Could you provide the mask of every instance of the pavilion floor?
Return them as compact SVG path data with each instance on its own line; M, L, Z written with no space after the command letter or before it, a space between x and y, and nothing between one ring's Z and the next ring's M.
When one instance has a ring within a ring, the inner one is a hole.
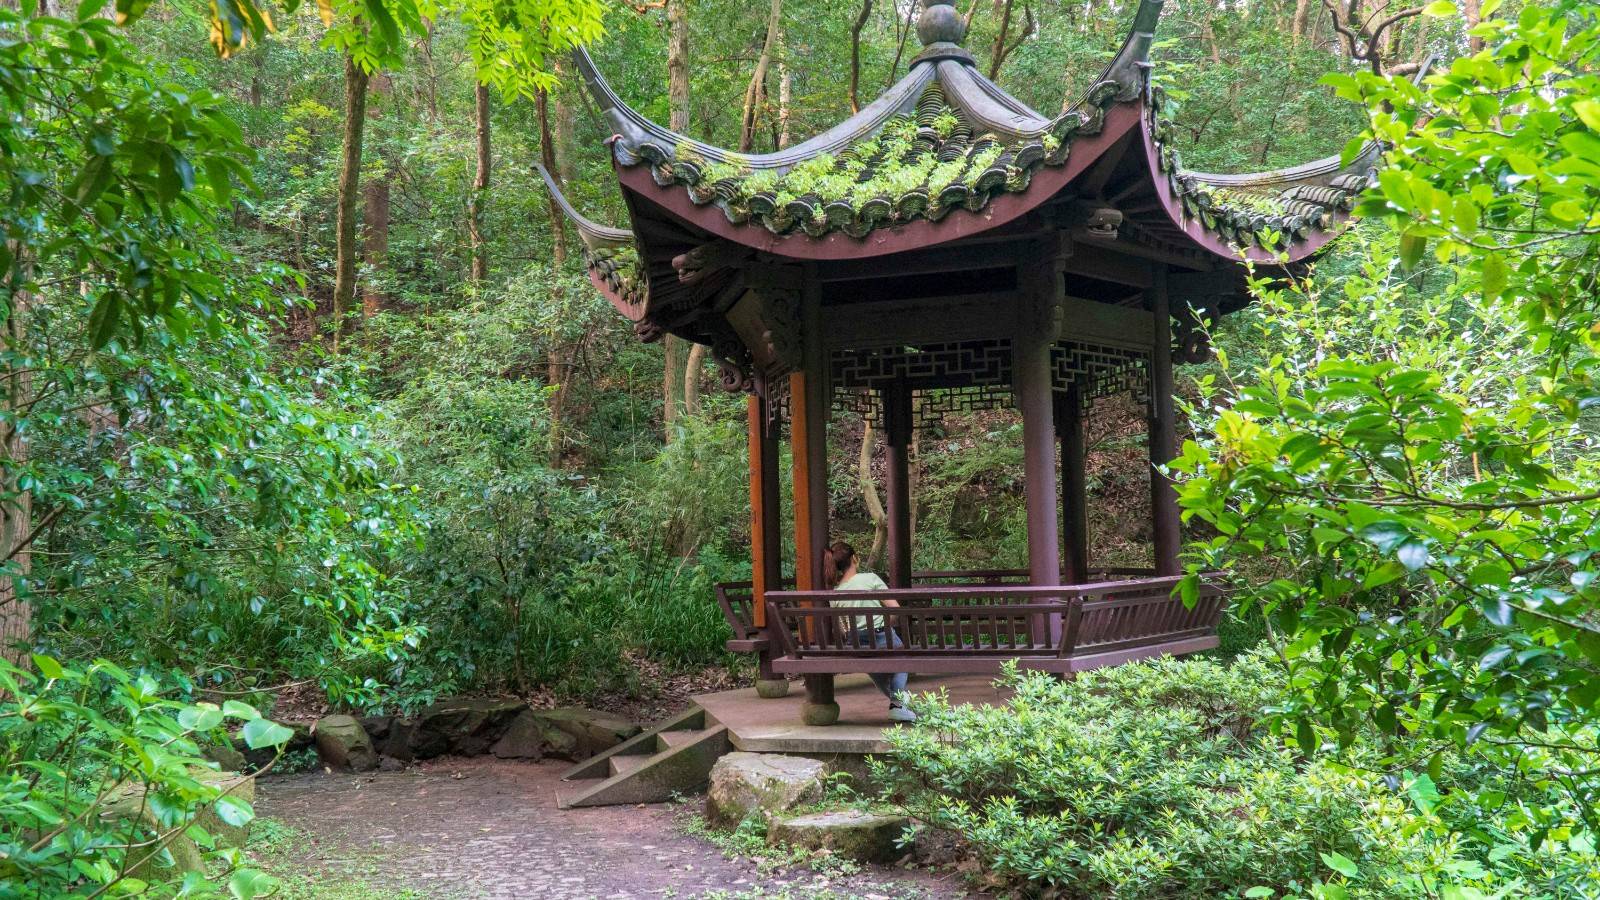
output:
M887 701L864 674L837 675L834 696L840 708L839 722L829 726L807 726L801 720L801 707L806 696L802 684L794 683L788 695L778 699L761 699L752 688L699 695L693 698L711 717L728 728L730 741L735 749L750 752L770 752L808 755L880 753L888 750L883 733L898 726L887 718ZM907 689L914 694L945 690L952 704L999 705L1010 695L995 688L992 674L937 676L912 674Z

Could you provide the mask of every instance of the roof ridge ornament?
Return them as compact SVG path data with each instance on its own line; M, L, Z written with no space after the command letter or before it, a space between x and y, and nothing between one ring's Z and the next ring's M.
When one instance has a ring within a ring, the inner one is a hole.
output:
M922 0L923 9L917 24L917 34L925 49L910 62L913 67L920 63L949 59L959 61L969 65L975 64L974 58L961 45L967 30L966 19L954 8L953 0Z

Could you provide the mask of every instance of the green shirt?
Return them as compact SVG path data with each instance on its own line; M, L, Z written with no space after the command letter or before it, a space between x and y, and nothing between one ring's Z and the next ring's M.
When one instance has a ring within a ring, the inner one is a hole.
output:
M885 590L889 587L878 575L859 571L857 574L837 585L835 590L848 591ZM880 601L865 599L844 599L829 601L832 608L875 608L883 605ZM876 630L884 628L884 617L872 615L870 628Z

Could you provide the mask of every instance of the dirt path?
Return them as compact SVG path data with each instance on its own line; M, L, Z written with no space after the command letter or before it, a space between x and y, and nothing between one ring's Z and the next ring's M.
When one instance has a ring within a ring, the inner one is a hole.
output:
M414 771L356 776L317 773L264 779L258 787L257 812L310 834L311 845L292 849L293 864L312 870L335 869L358 857L366 861L364 878L384 886L439 898L629 898L757 895L762 896L881 898L944 898L965 896L954 876L937 877L928 872L869 868L855 875L827 878L803 869L762 876L751 859L727 860L718 848L678 831L683 809L663 805L557 810L553 795L563 764L533 764L487 759L441 760Z

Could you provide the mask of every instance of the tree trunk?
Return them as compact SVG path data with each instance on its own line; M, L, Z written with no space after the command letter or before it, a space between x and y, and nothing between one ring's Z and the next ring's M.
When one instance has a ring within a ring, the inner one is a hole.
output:
M778 49L779 94L778 107L778 129L776 145L780 150L791 144L792 94L793 83L791 70L787 64L787 49L782 32L780 30Z
M26 645L31 636L31 608L18 586L31 569L31 553L26 543L32 539L31 492L18 490L15 478L28 461L28 446L26 436L11 423L0 435L0 459L4 466L4 491L14 497L0 509L0 562L9 561L9 571L0 580L0 656L20 666L27 665L29 654ZM17 242L8 242L14 264L10 286L11 312L0 332L7 358L20 361L26 358L27 320L33 297L24 287L32 273L26 250ZM7 365L4 375L5 396L1 402L8 411L26 408L31 399L31 375L15 361Z
M781 26L782 0L772 0L763 47L745 95L741 119L741 128L738 150L744 154L752 150L759 112L766 95L765 83L778 40Z
M365 259L370 273L381 271L385 264L388 250L390 219L390 191L391 173L386 165L382 178L371 180L364 188L365 209L364 213ZM370 275L363 283L363 318L369 318L377 314L387 303L387 298L375 283L376 279ZM383 113L383 102L392 93L392 79L385 73L375 73L370 82L370 91L379 99L374 108L370 109L371 118L378 119Z
M1481 0L1464 0L1461 4L1461 10L1468 31L1473 28L1481 21ZM1469 36L1469 48L1473 55L1483 50L1485 45L1482 38L1477 36Z
M669 90L669 127L678 133L686 134L690 126L691 86L689 64L689 26L686 0L667 0L666 9L669 26L668 60ZM690 400L687 384L680 393L679 378L688 371L680 366L680 339L668 333L663 339L664 366L663 377L663 441L671 442L678 415L680 395L687 407ZM697 387L694 402L698 403Z
M865 558L867 569L876 569L884 547L887 530L887 516L874 479L871 466L875 441L875 426L870 414L865 420L858 460L858 477L864 503L873 526L873 537L871 546Z
M861 9L852 26L851 33L851 51L848 95L852 113L859 112L860 108L859 96L861 36L873 8L873 0L863 0Z
M1010 31L1013 0L996 0L995 4L1000 17L998 27L991 50L990 65L988 76L991 81L997 79L1000 68L1004 61L1006 43Z
M1292 23L1291 33L1294 46L1299 47L1306 36L1307 26L1312 9L1313 0L1297 0Z
M474 91L475 105L475 126L476 172L468 205L469 242L471 258L469 279L476 284L488 278L488 253L483 232L483 216L491 180L491 127L488 86L476 82ZM560 222L558 217L554 220L556 233L560 235ZM543 115L541 102L541 122Z
M669 27L668 62L669 86L669 127L680 134L686 134L689 127L690 94L689 55L689 27L686 0L667 0L666 10Z
M361 167L367 93L369 75L351 56L345 58L345 103L341 165L337 191L336 236L336 266L331 315L333 320L332 351L337 354L345 316L353 304L359 252L357 241Z
M547 353L547 384L555 387L549 401L548 453L552 468L561 468L563 463L563 414L572 365L568 353L559 344L552 344ZM535 103L540 128L541 162L559 184L563 183L560 164L561 156L557 151L557 137L551 122L550 99L548 92L541 91L536 94ZM568 251L565 232L565 217L552 193L548 200L552 239L551 270L557 280L564 270ZM561 300L559 282L552 287L553 299L559 306Z
M701 410L701 386L704 361L707 350L706 344L694 343L690 347L684 373L684 394L683 413L690 416L697 415Z

